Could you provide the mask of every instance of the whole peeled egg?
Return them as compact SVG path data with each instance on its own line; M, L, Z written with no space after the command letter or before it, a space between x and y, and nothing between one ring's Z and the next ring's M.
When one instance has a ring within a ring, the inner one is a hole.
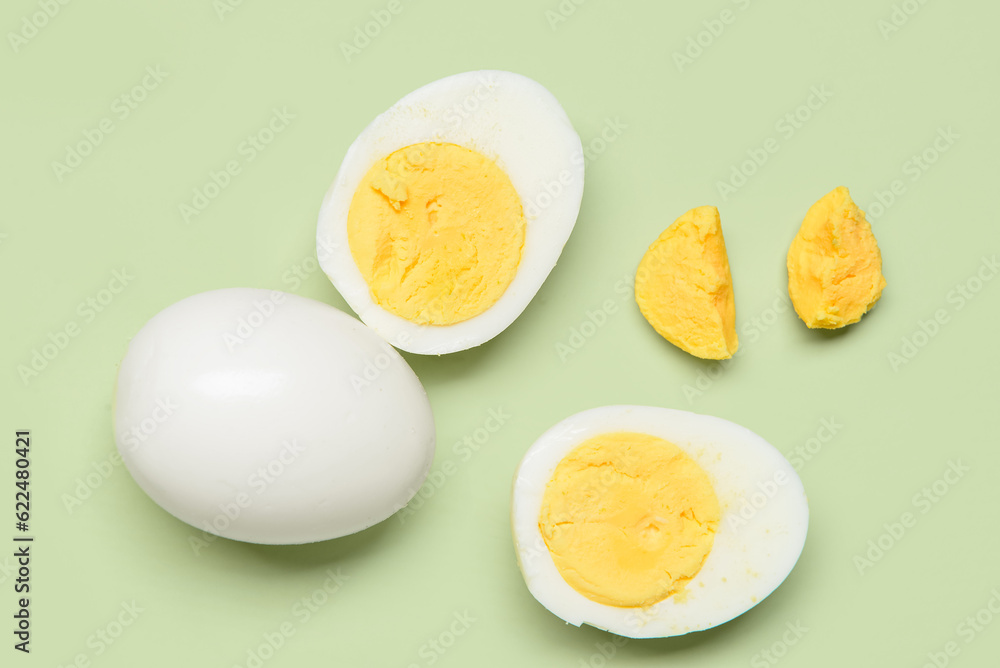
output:
M578 217L583 192L585 159L580 138L556 98L540 83L516 73L486 70L461 73L427 84L402 98L370 123L352 143L322 204L317 229L317 252L322 268L360 319L399 349L421 354L444 354L477 346L499 334L522 313L555 265Z
M808 524L808 507L804 489L791 464L772 446L750 430L720 418L664 408L640 406L604 406L573 415L550 429L529 448L516 472L512 497L512 528L518 563L530 593L548 610L573 625L587 624L625 637L644 638L675 636L714 627L746 612L767 597L791 572L804 546Z
M171 305L150 319L131 341L118 373L113 420L118 451L137 484L162 508L193 527L224 537L254 543L291 544L321 541L357 532L385 519L404 506L420 487L434 458L435 432L429 401L416 375L393 348L357 320L326 304L278 291L238 288L201 293Z

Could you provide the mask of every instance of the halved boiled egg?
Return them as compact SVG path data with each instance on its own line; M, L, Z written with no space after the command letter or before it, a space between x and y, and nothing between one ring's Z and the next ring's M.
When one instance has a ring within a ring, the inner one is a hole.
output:
M364 129L349 149L322 206L317 231L318 255L322 268L360 318L394 346L413 353L442 354L474 347L498 335L525 309L554 266L574 226L583 194L584 162L581 141L556 98L540 84L521 75L500 71L479 71L454 75L427 85L401 99Z
M753 432L723 419L663 408L634 406L607 406L573 415L546 432L529 448L516 473L512 498L512 528L519 566L530 592L549 611L577 627L583 623L631 638L668 637L711 628L744 613L769 595L790 573L803 549L808 525L808 508L804 489L792 466L777 450Z

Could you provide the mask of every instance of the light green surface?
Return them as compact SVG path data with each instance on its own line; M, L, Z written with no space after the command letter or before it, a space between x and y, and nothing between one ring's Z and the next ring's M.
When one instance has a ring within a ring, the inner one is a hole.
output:
M721 628L678 639L632 642L615 650L615 666L769 666L757 652L781 641L788 622L809 628L782 660L787 666L920 665L955 639L954 666L991 666L1000 645L1000 620L971 635L955 627L984 606L999 585L997 391L1000 280L993 280L960 309L953 286L973 281L982 259L1000 251L996 198L1000 149L995 2L927 2L898 30L884 37L878 23L893 15L893 2L614 3L591 0L551 28L551 3L402 0L402 12L348 64L339 45L388 3L244 2L220 18L212 2L132 3L98 0L68 4L25 44L1 48L3 161L0 231L3 325L0 428L2 499L13 506L13 431L33 429L34 653L26 658L11 650L12 561L0 558L6 665L68 666L79 653L99 666L246 666L247 652L288 621L293 633L264 665L410 666L597 666L613 635L564 625L531 598L515 565L507 518L511 475L523 452L545 429L573 412L615 402L692 409L743 423L787 453L817 434L824 419L842 425L801 470L813 517L804 555L785 585L754 610ZM582 213L558 266L517 323L486 346L440 359L407 356L430 395L439 429L436 468L454 471L416 513L345 539L303 547L263 547L218 540L196 555L188 540L200 534L157 508L119 466L68 513L66 499L113 451L109 404L117 366L130 338L153 313L192 293L227 286L277 287L345 307L319 271L296 283L291 270L312 260L317 209L347 147L364 125L406 92L448 74L478 68L508 69L533 77L554 91L586 143L614 119L628 127L588 167ZM720 371L675 349L658 337L615 283L632 274L647 244L681 212L704 203L720 206L742 329L740 357ZM809 205L836 185L847 185L864 209L897 178L906 190L874 223L889 285L875 311L840 335L809 332L787 309L773 320L767 308L785 290L784 253ZM232 159L242 170L204 212L186 225L178 208ZM60 183L51 164L107 116L114 131ZM771 136L780 147L738 192L723 200L716 184ZM23 384L16 369L71 321L81 330L40 375ZM853 559L907 510L917 521L875 565L860 574ZM949 319L910 362L894 370L888 358L940 308ZM673 57L726 8L734 18L696 60L679 70ZM556 350L608 298L616 312L565 362ZM239 144L266 125L276 107L296 118L250 162ZM511 416L467 462L452 447L483 425L491 408ZM960 137L914 182L904 163L933 144L940 127ZM807 100L814 85L833 94L793 136L775 124ZM322 586L329 568L350 577L308 620L292 606ZM168 74L125 119L113 102L141 82L148 65ZM952 460L970 469L935 505L912 498L944 473ZM109 648L93 637L134 600L144 610ZM476 620L442 656L425 647L466 610ZM134 279L98 314L85 307L123 267ZM17 0L0 10L3 31L19 31L40 5ZM13 533L12 507L3 511L3 542Z

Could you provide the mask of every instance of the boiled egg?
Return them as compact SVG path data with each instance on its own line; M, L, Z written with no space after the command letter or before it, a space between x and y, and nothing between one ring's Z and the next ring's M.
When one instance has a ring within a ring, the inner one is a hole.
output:
M512 496L512 527L517 560L530 593L548 610L572 625L586 624L631 638L668 637L711 628L742 614L764 599L789 576L805 544L809 512L803 486L789 462L759 435L724 419L657 407L607 406L573 415L547 431L527 451L516 472Z
M837 187L810 207L787 253L788 290L795 312L809 328L836 329L858 322L878 301L886 284L882 271L882 259L880 250L864 211L855 204L846 187Z
M317 252L322 268L359 318L394 346L413 353L444 354L477 346L499 334L523 312L554 266L577 220L584 184L584 156L580 139L556 98L540 84L516 73L474 70L432 82L402 98L365 128L351 145L322 204L317 231Z
M702 206L688 211L665 230L649 247L638 267L635 283L635 298L644 317L663 337L686 352L704 359L730 359L739 347L735 324L735 302L731 273L718 210L715 206Z
M354 533L381 521L406 505L425 479L435 452L434 422L426 392L404 359L380 337L355 319L326 304L282 292L253 289L225 289L198 294L171 305L150 319L131 341L118 373L113 414L117 448L132 477L154 502L179 519L205 532L252 543L285 544L315 542Z

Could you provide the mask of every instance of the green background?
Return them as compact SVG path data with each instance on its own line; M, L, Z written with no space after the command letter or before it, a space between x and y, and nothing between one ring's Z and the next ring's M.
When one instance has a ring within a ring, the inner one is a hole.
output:
M224 12L210 2L139 3L108 0L69 3L27 40L12 39L41 8L32 0L14 0L0 10L3 144L0 259L3 325L0 375L0 479L8 508L1 535L13 534L13 430L33 430L33 653L14 653L8 627L14 604L10 558L0 559L4 665L69 666L78 655L99 666L246 666L247 654L287 621L295 632L263 665L438 666L601 665L613 635L566 625L533 601L516 568L508 522L510 480L521 455L544 430L574 412L609 403L636 403L690 409L743 423L789 454L820 436L824 419L839 426L800 464L813 515L805 552L786 583L755 609L730 624L686 637L626 643L607 665L771 666L759 652L776 644L786 665L921 665L953 639L960 652L952 666L985 666L999 654L1000 622L961 635L957 625L987 604L999 583L997 389L1000 280L977 282L1000 245L996 200L1000 149L996 2L903 2L892 30L893 2L614 2L559 3L401 0L401 12L348 62L341 47L390 3L243 2ZM435 469L452 471L414 513L344 539L299 547L263 547L218 539L196 554L189 540L202 535L154 506L121 466L111 466L110 399L117 366L129 339L156 311L193 293L232 285L284 289L347 308L313 261L317 209L348 145L367 123L405 93L447 74L482 68L510 69L539 80L557 96L587 145L613 120L628 126L589 163L581 216L559 263L526 312L486 346L441 358L406 356L426 387L435 412L439 443ZM730 365L702 362L660 340L621 287L656 234L688 208L719 205L734 278L742 351ZM861 323L835 335L808 331L783 304L785 251L809 205L837 185L847 185L865 210L898 179L904 191L873 221L888 284L881 302ZM178 208L232 159L241 172L188 224ZM52 166L106 117L114 130L61 181ZM780 146L740 189L723 197L718 184L770 137ZM71 322L80 330L37 376L23 380L18 370ZM265 126L276 107L296 118L251 161L240 143ZM322 586L328 568L350 578L306 621L292 607ZM452 447L482 428L491 408L511 416L467 462ZM158 65L166 77L123 119L112 106ZM788 138L779 121L806 102L814 85L832 95ZM934 503L913 498L941 477L952 461L970 469ZM426 646L466 610L476 621L441 655ZM572 355L558 350L609 298L615 306ZM94 640L132 600L143 610L109 647ZM689 64L674 59L730 12ZM855 563L880 538L893 546L868 568ZM917 519L897 540L881 534L906 511ZM101 292L122 267L132 277L119 295ZM931 338L915 334L940 308L946 320ZM809 629L794 645L780 646L788 623ZM935 156L934 136L949 129L959 137ZM912 157L927 152L934 162L915 172ZM900 365L905 338L922 345ZM87 299L109 301L91 313Z

